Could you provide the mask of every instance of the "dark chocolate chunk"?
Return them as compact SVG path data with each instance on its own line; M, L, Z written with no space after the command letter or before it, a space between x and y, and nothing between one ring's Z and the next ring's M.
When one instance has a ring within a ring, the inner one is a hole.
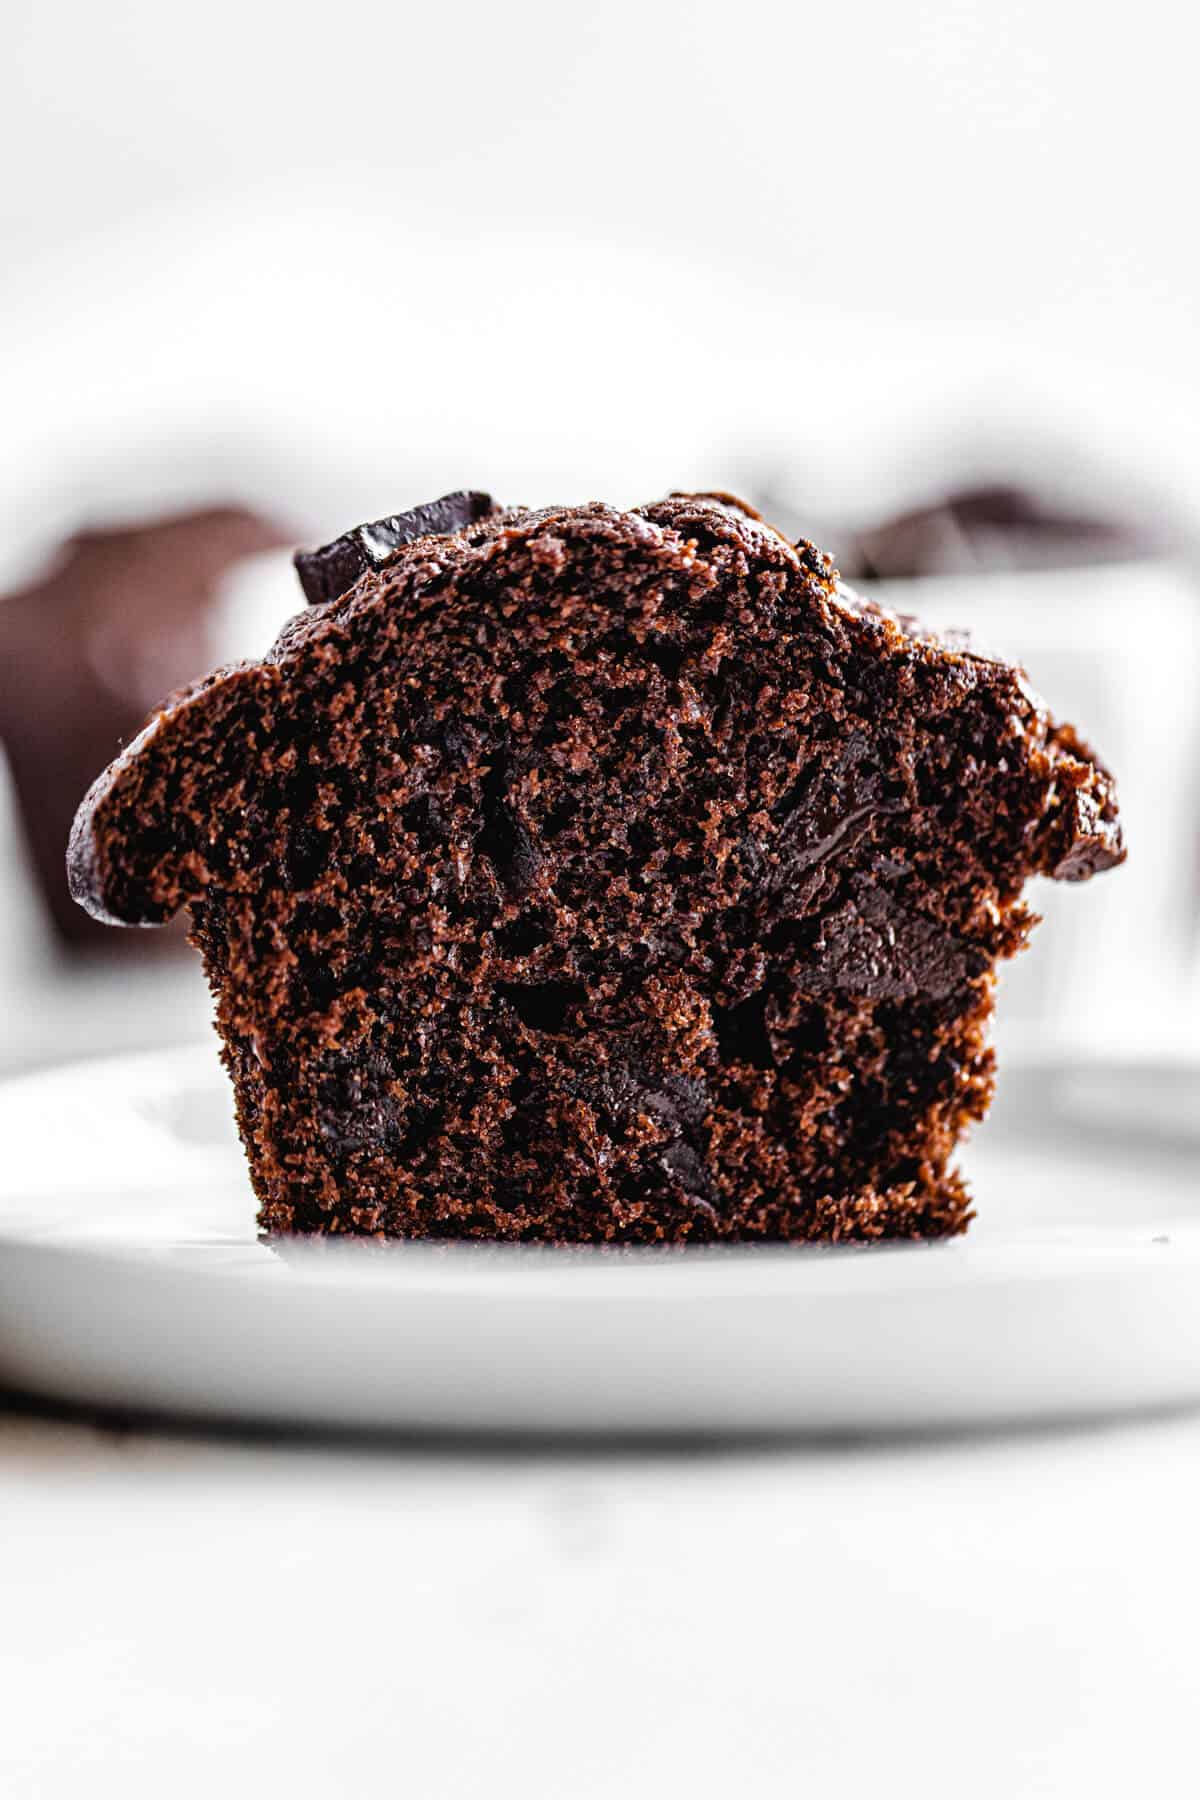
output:
M338 599L350 589L368 569L383 567L401 547L422 537L451 534L498 511L492 497L479 491L457 491L403 513L362 525L312 552L297 551L293 560L306 600L313 605Z
M797 970L797 984L804 992L815 994L840 991L861 998L885 1000L945 999L983 973L992 960L983 949L969 945L936 923L913 912L885 889L861 877L855 879L853 895L823 918L811 963Z

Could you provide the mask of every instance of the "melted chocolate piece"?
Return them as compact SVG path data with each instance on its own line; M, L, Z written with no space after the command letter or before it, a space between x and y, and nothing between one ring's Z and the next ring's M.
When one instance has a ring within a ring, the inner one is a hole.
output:
M861 877L855 879L851 897L823 918L811 964L799 966L796 979L799 989L813 995L838 991L879 1000L945 999L984 972L991 960L983 949L968 945L941 926L911 911L885 889Z
M297 551L293 562L308 603L323 604L346 594L368 569L381 569L402 547L422 537L451 534L494 514L498 509L490 495L475 491L457 491L403 513L362 525L312 552Z

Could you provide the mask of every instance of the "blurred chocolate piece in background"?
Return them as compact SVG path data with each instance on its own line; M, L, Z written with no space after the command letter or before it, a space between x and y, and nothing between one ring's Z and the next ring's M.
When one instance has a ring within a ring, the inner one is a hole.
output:
M1179 547L1180 534L1161 508L1134 513L1106 500L1086 507L1065 495L1014 482L996 480L958 487L882 519L862 522L810 516L794 496L782 510L798 536L814 537L831 551L840 574L850 581L909 579L1079 567L1133 561L1169 554ZM781 510L773 493L770 505Z
M1073 566L1131 560L1160 553L1168 547L1165 529L1112 516L1089 515L1064 508L1047 497L1022 486L997 484L967 488L853 534L838 555L838 566L848 578L892 579Z
M207 672L220 655L213 627L223 578L243 559L290 542L278 526L243 508L221 507L174 516L136 527L81 532L66 543L59 558L33 585L0 599L0 743L10 768L26 845L55 935L65 947L111 950L113 939L140 943L144 934L115 934L95 925L69 898L65 872L65 848L74 811L89 784L171 690Z

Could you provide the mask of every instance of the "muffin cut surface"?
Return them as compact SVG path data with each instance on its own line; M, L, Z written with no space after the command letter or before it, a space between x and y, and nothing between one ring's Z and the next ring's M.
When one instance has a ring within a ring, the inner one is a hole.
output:
M357 534L299 564L309 592L353 584L290 622L264 661L223 670L168 704L91 790L77 818L69 859L73 893L93 914L121 924L159 924L185 905L217 1000L217 1019L264 1232L634 1242L712 1238L841 1239L954 1234L969 1220L969 1199L949 1160L962 1131L989 1103L994 963L1019 948L1033 919L1019 897L1030 874L1081 880L1123 859L1111 778L1069 727L1056 725L1017 669L922 633L840 587L827 558L721 496L680 496L631 512L600 505L501 513L474 494L413 515L426 533L384 555Z

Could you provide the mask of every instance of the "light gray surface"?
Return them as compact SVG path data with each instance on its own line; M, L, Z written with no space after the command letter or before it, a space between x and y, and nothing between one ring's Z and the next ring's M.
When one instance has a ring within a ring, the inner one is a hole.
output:
M2 1593L0 1783L11 1800L69 1800L82 1793L188 1800L259 1792L315 1800L333 1795L634 1800L917 1794L945 1800L1146 1793L1165 1800L1194 1793L1194 1624L1200 1597L1194 1530L1200 1499L1200 1421L1192 1419L1078 1433L856 1449L597 1456L275 1446L152 1438L0 1415L0 1589Z

